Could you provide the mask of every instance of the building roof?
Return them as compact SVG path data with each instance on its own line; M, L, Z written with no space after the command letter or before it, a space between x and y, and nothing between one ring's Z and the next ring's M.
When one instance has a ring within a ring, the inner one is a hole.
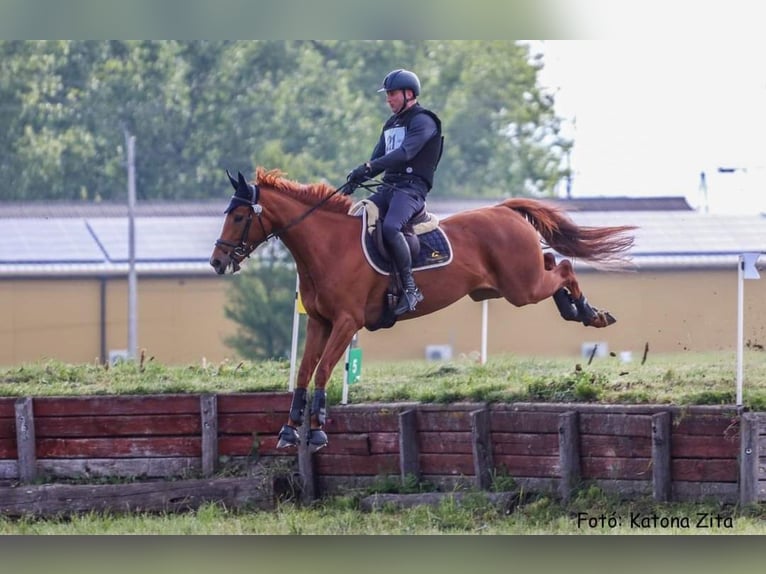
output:
M0 202L0 277L36 276L125 275L128 270L128 212L125 204L68 202L28 203ZM637 269L708 268L736 267L737 255L744 252L766 252L766 218L757 215L741 216L704 214L691 210L683 198L579 198L575 200L551 200L568 210L575 223L589 226L636 225L635 246L630 254ZM212 274L208 259L222 226L225 201L209 202L139 202L136 206L136 267L139 274ZM435 200L429 201L429 210L442 219L458 211L496 204L501 200ZM574 262L577 266L589 267L581 262Z

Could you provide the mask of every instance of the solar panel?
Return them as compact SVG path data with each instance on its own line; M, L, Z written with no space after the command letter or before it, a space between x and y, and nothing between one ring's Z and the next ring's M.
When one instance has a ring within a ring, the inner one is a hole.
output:
M0 262L11 263L31 262L50 263L83 263L102 262L105 258L104 254L98 246L82 219L28 218L23 219L0 219Z
M223 221L223 217L149 217L135 219L136 261L207 261L211 255L215 241L220 233ZM128 262L128 218L91 218L88 223L101 244L111 262Z

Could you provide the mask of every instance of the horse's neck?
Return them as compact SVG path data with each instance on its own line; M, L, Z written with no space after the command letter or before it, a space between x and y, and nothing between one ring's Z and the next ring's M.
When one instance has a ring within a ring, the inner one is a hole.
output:
M292 255L297 265L309 272L314 268L321 266L326 267L334 258L328 256L328 244L327 237L339 231L339 224L344 217L341 213L325 211L321 207L306 215L312 207L286 194L273 194L274 198L269 207L264 206L264 210L268 210L277 217L271 220L275 230L285 229L284 233L280 233L280 238Z

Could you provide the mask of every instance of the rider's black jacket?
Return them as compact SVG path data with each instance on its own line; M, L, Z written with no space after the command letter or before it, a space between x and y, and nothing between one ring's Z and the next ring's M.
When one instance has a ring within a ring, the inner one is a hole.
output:
M424 181L429 189L433 186L434 173L441 157L442 147L441 122L437 115L416 103L415 105L401 113L391 116L384 125L378 142L373 151L370 162L372 177L384 171L383 181L394 184L404 181L411 180L413 176Z

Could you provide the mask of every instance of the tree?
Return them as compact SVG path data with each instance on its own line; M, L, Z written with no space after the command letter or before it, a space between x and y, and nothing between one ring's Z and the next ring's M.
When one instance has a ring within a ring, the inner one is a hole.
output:
M442 116L446 145L434 192L435 196L549 195L567 174L562 161L571 143L561 138L551 96L538 86L537 74L543 62L531 58L528 46L510 41L268 41L0 41L0 179L5 199L124 200L126 184L124 130L135 136L138 199L216 198L226 186L224 169L253 171L257 165L282 169L292 180L341 182L348 170L368 158L389 111L377 90L385 73L400 66L416 70L423 83L422 102Z
M255 360L289 358L292 338L292 322L294 309L296 273L295 266L288 252L278 242L260 247L258 259L252 259L242 272L233 278L229 291L229 302L225 307L225 316L240 325L237 333L226 340L226 344L234 349L243 357Z

